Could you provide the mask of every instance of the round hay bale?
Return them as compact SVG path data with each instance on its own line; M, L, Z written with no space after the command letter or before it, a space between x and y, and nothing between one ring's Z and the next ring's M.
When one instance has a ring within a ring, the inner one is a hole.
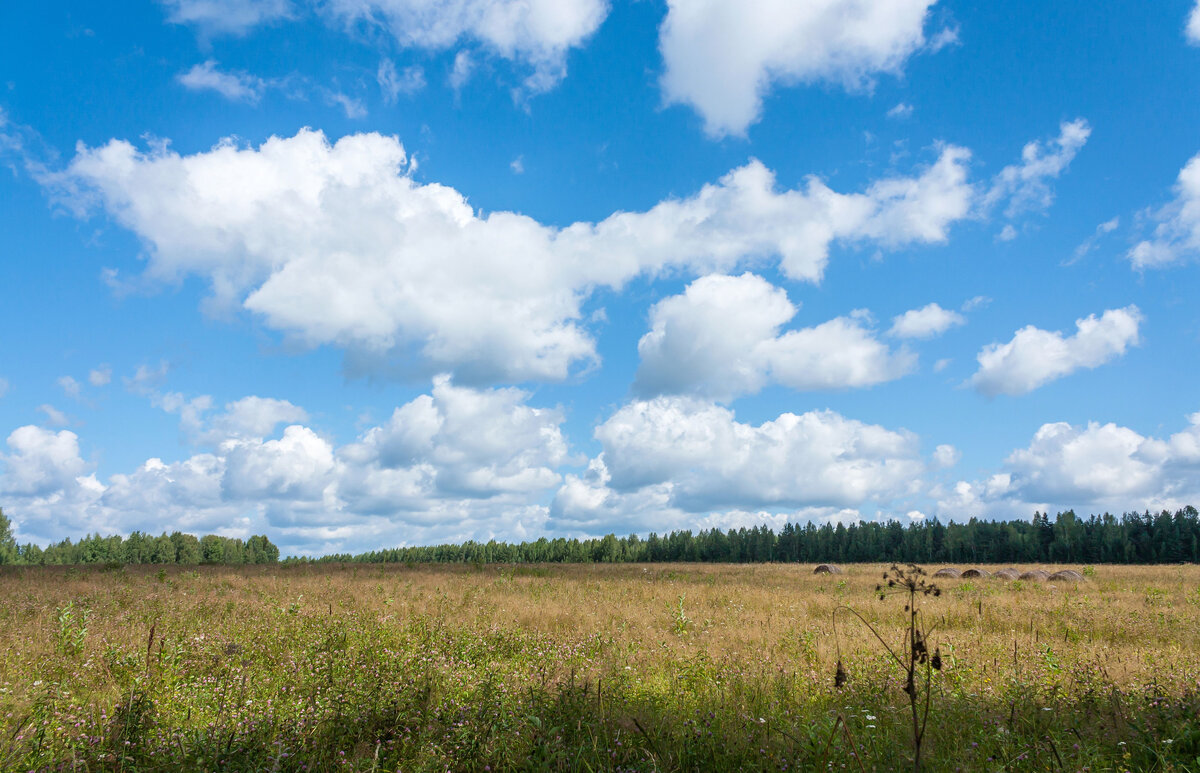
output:
M936 578L954 578L956 579L960 577L962 573L959 569L951 567L946 567L935 572L933 576Z
M843 570L838 566L830 564L820 564L814 569L813 574L821 575L828 574L843 574Z
M997 572L992 576L998 579L1009 581L1017 580L1020 576L1020 572L1014 568L1007 568Z
M1022 573L1018 578L1023 581L1032 581L1039 582L1047 580L1050 574L1042 570L1032 570Z
M1075 570L1060 570L1049 576L1048 581L1082 582L1085 578L1081 573Z
M990 574L987 570L976 568L973 568L965 570L961 574L962 579L976 578L986 578L990 576Z

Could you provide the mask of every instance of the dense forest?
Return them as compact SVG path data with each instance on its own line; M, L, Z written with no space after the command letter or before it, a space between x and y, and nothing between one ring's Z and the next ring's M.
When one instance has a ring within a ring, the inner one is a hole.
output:
M216 564L231 565L276 563L279 558L279 549L265 536L251 536L248 540L211 535L200 537L178 532L156 536L135 531L127 537L90 535L76 542L68 538L44 548L34 544L17 545L13 537L10 522L0 508L0 565L149 564Z
M1200 513L1192 506L1174 512L1092 516L1083 520L1070 510L1053 517L1037 512L1031 521L986 521L973 518L967 522L943 524L933 519L904 525L897 521L814 525L786 524L778 534L765 526L727 530L677 531L664 535L617 537L613 535L587 540L556 538L516 544L497 542L398 548L353 555L330 555L317 561L388 563L470 562L474 563L601 562L713 562L736 563L762 562L1073 563L1167 563L1200 561Z
M315 558L287 558L284 563L330 562L413 563L762 562L1070 563L1159 563L1200 562L1200 513L1191 505L1175 512L1111 514L1081 518L1068 510L1053 517L1037 512L1031 521L986 521L973 518L964 523L943 523L932 519L904 525L897 521L842 524L788 524L778 533L765 526L727 530L675 531L669 534L585 539L547 538L516 544L495 541L386 549L354 555L338 554ZM67 564L265 564L279 561L279 549L264 535L244 540L208 535L200 538L178 532L156 537L135 531L127 537L91 535L74 543L69 539L44 547L15 544L8 519L0 512L0 564L48 565Z

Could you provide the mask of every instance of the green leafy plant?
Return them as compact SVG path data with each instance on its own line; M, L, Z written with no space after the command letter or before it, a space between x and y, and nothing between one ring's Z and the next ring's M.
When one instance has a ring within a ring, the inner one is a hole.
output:
M88 633L88 622L91 612L85 608L81 610L76 608L74 602L69 602L64 606L57 609L57 621L58 627L55 633L55 642L57 651L64 655L74 657L81 653L85 645Z
M685 594L682 594L678 597L676 605L671 607L672 625L672 632L678 635L686 635L693 624L692 619L687 616L684 606Z

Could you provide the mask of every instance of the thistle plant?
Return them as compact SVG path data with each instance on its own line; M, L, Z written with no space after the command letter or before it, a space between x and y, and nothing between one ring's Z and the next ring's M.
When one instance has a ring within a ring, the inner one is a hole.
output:
M932 673L942 668L940 648L932 645L930 639L935 627L928 624L919 603L926 597L939 597L942 590L926 578L926 572L914 564L908 564L904 568L894 565L882 575L882 582L874 587L880 601L896 595L904 598L907 623L902 644L899 648L893 648L874 626L857 611L849 606L838 606L833 613L835 638L838 648L838 658L835 675L835 686L840 687L846 683L848 676L841 657L840 640L837 636L837 614L843 611L853 615L866 626L885 649L905 677L903 691L908 699L912 723L913 771L920 771L922 746L928 723L932 692Z

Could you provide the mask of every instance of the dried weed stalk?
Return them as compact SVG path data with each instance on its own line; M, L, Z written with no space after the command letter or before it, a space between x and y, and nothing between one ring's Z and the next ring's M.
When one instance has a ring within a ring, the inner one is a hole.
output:
M904 641L898 651L892 647L876 628L855 609L844 605L836 607L832 614L838 657L835 675L835 686L840 687L846 683L848 676L843 664L837 630L837 614L844 611L854 616L865 625L885 649L905 676L903 690L909 701L912 723L913 771L920 771L922 746L928 724L932 692L932 672L942 668L940 648L935 647L930 652L930 638L936 626L929 625L918 602L927 596L937 597L941 595L941 589L927 579L925 570L914 564L908 564L904 569L894 564L883 576L883 582L875 586L875 592L882 601L890 596L906 596L905 611L908 621Z

